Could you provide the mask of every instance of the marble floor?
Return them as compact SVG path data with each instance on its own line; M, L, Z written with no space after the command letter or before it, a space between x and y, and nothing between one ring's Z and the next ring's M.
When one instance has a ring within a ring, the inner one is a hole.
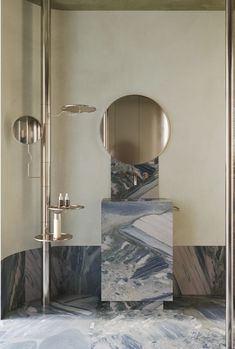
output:
M23 308L8 315L7 319L0 321L0 349L7 349L138 349L199 349L206 348L216 349L225 348L225 302L219 299L208 300L204 299L187 299L166 303L164 309L155 301L128 303L99 303L96 298L88 297L79 298L69 297L53 303L44 314L40 306L36 305Z

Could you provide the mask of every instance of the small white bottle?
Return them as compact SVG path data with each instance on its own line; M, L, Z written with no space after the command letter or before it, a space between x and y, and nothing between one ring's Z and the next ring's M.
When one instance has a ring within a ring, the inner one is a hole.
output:
M58 203L58 208L65 206L64 205L64 201L62 193L59 194Z
M61 238L61 214L54 213L53 228L53 237L56 241L57 240Z
M70 205L70 201L68 193L66 193L65 196L65 207L69 207Z

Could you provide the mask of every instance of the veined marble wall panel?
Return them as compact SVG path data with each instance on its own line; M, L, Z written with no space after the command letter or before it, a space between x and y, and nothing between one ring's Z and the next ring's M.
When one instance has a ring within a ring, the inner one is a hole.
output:
M100 246L62 246L52 248L51 263L51 286L52 298L58 298L64 295L92 295L100 297L101 277L101 273ZM40 248L15 254L6 258L1 262L2 274L1 301L1 316L4 317L9 312L25 304L29 305L33 302L37 302L41 300L42 294L42 249Z
M42 295L42 250L43 249L40 248L36 249L25 251L25 302L26 304L30 304L31 302L40 300Z
M89 295L100 296L101 274L101 259L100 246L65 246L61 247L52 247L51 272L51 286L52 298L56 298L65 295Z
M176 246L174 249L174 295L206 295L225 296L225 246Z
M174 287L174 296L191 295L225 296L225 246L198 246L194 247L182 246L176 246L174 249L174 277L173 281ZM101 281L101 263L100 258L101 250L101 246L75 246L73 247L63 246L52 248L52 292L54 299L58 299L62 296L71 295L80 296L78 295L92 294L98 297L100 296ZM36 301L40 301L41 297L41 283L42 279L41 268L41 248L31 250L15 254L4 259L1 264L2 272L1 307L2 318L10 311L15 309L25 304L29 304ZM135 307L140 305L135 302L111 302L110 306L120 310L128 308L135 309ZM146 306L146 300L143 304ZM155 301L156 306L159 306Z
M25 252L21 252L8 257L1 261L1 318L8 312L15 309L24 304L25 300Z
M158 198L158 182L159 174L158 157L152 161L144 164L136 165L132 165L123 163L115 159L111 159L111 198L117 200L128 199L138 199L142 197L149 198Z
M172 222L172 204L168 201L160 200L116 201L104 200L102 204L102 290L101 297L102 301L140 301L152 299L159 300L171 300L173 295L172 272L173 231Z

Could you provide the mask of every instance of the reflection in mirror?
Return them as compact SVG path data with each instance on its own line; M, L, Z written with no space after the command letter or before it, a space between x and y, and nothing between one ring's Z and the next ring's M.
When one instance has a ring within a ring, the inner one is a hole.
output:
M35 118L31 116L22 116L15 121L13 127L13 133L15 137L20 143L27 144L31 144L35 143L40 140L42 135L40 122Z
M101 132L103 143L105 147L111 155L114 158L122 162L130 164L139 164L149 162L161 154L167 145L170 133L170 126L168 118L159 104L147 97L139 95L131 95L120 98L111 104L104 115L101 127Z

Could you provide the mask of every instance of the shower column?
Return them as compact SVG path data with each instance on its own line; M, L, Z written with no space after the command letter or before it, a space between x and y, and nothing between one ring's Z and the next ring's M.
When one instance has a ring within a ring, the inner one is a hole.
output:
M50 102L51 104L50 79L51 31L51 0L41 0L41 55L41 104L42 102L41 108L43 132L43 137L41 143L41 225L43 240L48 240L47 236L50 230L50 220L48 208L50 204L50 181L51 171L50 167L51 135L51 125ZM42 263L43 267L42 274L43 303L43 307L49 304L50 300L50 242L46 241L43 241L43 258Z
M234 269L234 260L233 256L234 252L234 177L234 133L233 129L234 125L234 77L233 36L234 23L233 14L234 10L233 5L233 0L226 0L226 349L233 349L233 317L234 313L233 309L234 305L233 273Z

